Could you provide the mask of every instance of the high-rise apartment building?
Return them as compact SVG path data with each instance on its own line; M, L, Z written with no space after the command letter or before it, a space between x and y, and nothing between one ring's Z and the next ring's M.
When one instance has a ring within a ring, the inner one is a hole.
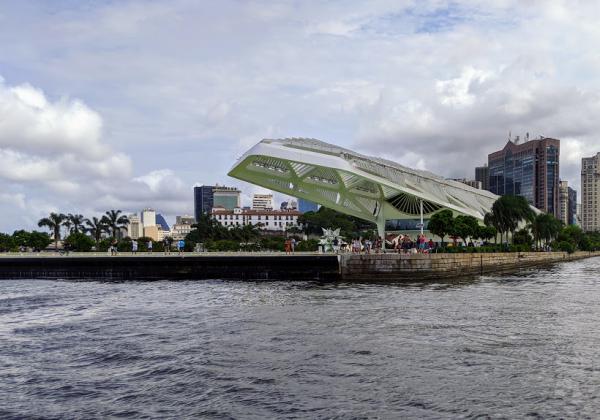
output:
M569 189L567 181L559 181L559 215L558 219L562 221L562 223L566 226L570 224L569 219Z
M595 154L597 155L587 158L582 158L581 181L581 226L583 230L587 232L592 231L600 231L600 153Z
M141 217L141 221L144 228L157 225L156 224L156 214L155 210L149 208L142 210Z
M573 189L570 187L568 187L569 203L568 215L569 225L576 225L577 223L577 192Z
M228 187L216 185L213 189L213 208L220 207L225 209L230 210L241 207L241 191L234 187Z
M213 205L213 189L216 187L212 186L203 185L194 187L194 215L196 220L199 220L202 214L208 214L211 212Z
M519 143L518 137L514 142L509 140L503 149L492 153L488 155L489 181L489 191L499 195L521 195L532 205L543 211L559 217L559 168L560 140L551 138L542 138Z
M475 181L477 181L481 182L481 189L485 190L489 190L489 167L486 165L478 167L475 168Z
M274 207L273 202L273 194L253 194L252 203L252 210L273 210Z

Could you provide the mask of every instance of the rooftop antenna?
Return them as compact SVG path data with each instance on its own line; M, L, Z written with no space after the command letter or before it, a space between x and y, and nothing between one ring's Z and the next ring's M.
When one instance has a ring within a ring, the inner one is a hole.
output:
M511 136L512 138L511 133L511 132L509 129L508 140L509 141L511 141Z

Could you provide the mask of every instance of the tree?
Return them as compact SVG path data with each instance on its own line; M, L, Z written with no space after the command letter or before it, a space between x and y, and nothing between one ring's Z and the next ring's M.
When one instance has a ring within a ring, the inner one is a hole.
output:
M74 232L64 239L64 246L71 250L79 252L89 252L94 245L94 241L92 238L81 232Z
M105 213L101 220L110 230L113 239L117 238L117 232L122 228L126 227L129 223L127 216L120 214L123 212L120 210L110 210Z
M67 217L70 223L70 232L73 233L79 233L84 231L84 221L86 220L83 215L79 214L71 214L69 213Z
M298 223L302 225L306 234L311 234L321 236L323 228L340 228L340 234L344 237L364 237L370 235L372 231L376 229L376 224L347 215L325 207L321 207L317 212L307 212L298 217Z
M539 213L533 220L531 224L531 229L534 235L536 243L542 240L547 244L557 237L560 232L562 228L562 223L551 214L543 213Z
M497 234L496 228L492 226L479 226L477 237L485 241L487 241L493 238L496 238Z
M472 216L464 215L459 215L453 221L451 229L448 233L452 234L451 235L460 237L466 245L468 243L467 238L477 236L479 229L479 224L476 218Z
M454 221L452 211L447 209L444 209L432 215L429 221L428 226L428 230L441 238L442 246L444 245L444 237L452 232L453 228L453 223Z
M502 241L502 233L506 234L506 240L511 232L514 237L514 233L521 222L533 221L535 214L525 198L521 196L504 195L500 197L492 204L491 215L484 219L484 222L491 223L500 233Z
M96 217L92 217L92 219L86 219L85 222L86 228L85 226L85 231L91 235L94 239L97 245L99 244L101 237L103 233L108 231L108 227L103 223L103 219L99 219Z
M46 227L52 232L55 245L55 250L58 249L58 242L61 236L60 231L61 227L68 216L61 213L56 213L52 212L49 217L40 219L38 223L38 227Z
M14 250L16 247L13 237L7 234L1 233L0 234L0 252L6 252Z
M523 228L515 232L514 236L513 237L513 244L518 245L526 245L530 246L533 242L533 238L527 229Z

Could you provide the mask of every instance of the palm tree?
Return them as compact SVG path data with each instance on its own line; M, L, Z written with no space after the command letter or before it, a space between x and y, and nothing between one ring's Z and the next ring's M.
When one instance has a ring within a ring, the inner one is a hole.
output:
M108 227L103 223L103 218L99 220L96 216L91 219L86 219L85 222L86 227L85 229L95 240L97 245L101 238L103 232L108 231Z
M71 233L78 233L81 231L85 230L84 227L84 221L85 219L83 215L79 214L70 214L69 212L68 216L67 216L71 226Z
M67 218L67 216L61 213L57 213L51 212L48 218L43 218L38 221L38 227L48 227L52 233L55 244L55 251L58 247L58 242L61 236L60 230L64 222Z
M120 210L110 210L105 213L101 220L110 230L112 234L113 239L115 239L117 235L118 230L123 227L126 227L129 223L127 216L120 214L123 212Z

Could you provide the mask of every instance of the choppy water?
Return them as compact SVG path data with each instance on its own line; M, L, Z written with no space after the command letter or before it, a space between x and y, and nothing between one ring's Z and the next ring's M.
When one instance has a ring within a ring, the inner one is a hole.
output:
M448 418L485 416L513 418L532 417L597 418L600 414L600 257L510 276L484 277L449 283L397 285L383 284L250 283L217 281L132 283L37 281L0 281L0 418L105 418L109 417L186 418Z

